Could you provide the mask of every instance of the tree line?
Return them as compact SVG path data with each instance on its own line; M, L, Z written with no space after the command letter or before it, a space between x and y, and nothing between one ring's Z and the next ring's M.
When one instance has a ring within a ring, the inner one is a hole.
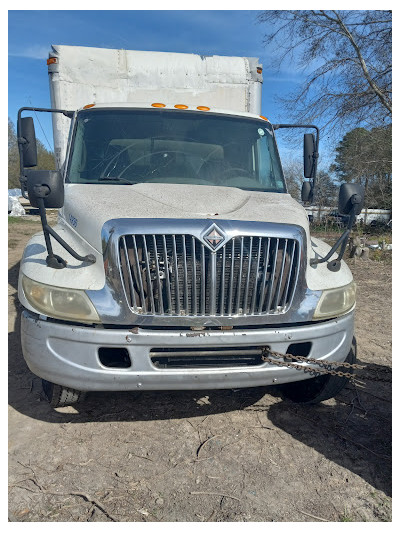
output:
M292 67L293 73L299 73L301 79L292 92L277 99L283 107L287 116L291 116L300 122L318 121L328 133L338 131L342 134L357 126L365 127L369 129L391 123L392 111L392 12L388 10L271 10L262 12L258 16L258 21L266 26L267 30L263 40L268 50L270 59L267 67L273 70Z

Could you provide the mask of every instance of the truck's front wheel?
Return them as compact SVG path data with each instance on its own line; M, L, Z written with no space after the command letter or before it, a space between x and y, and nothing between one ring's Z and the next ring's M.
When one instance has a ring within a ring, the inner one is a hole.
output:
M350 378L333 375L323 375L315 378L309 379L303 381L284 384L280 386L283 396L297 403L302 403L315 404L334 397L348 384ZM353 338L352 346L344 362L352 364L356 363L356 355L357 351L355 338ZM339 367L334 370L352 373L354 370L343 367Z
M84 399L85 393L74 389L55 384L48 381L42 379L42 385L44 393L47 399L52 407L63 407L72 405L78 403Z

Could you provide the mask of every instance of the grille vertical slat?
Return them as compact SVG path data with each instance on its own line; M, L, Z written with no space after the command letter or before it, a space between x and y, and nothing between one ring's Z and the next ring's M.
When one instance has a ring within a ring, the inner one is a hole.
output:
M222 268L220 280L220 314L224 314L225 293L225 275L226 253L226 247L225 245L222 249Z
M291 306L293 299L294 295L294 291L290 289L290 285L296 287L299 275L300 267L301 254L300 250L299 243L295 241L292 241L293 247L291 255L291 268L289 276L287 281L288 287L285 296L285 301L288 308Z
M243 310L244 314L247 314L248 307L248 301L250 282L250 278L252 263L252 257L253 241L253 237L250 237L248 260L246 283L244 295Z
M205 315L206 297L206 273L205 256L205 252L204 245L201 245L201 304L200 306L202 315Z
M179 274L177 254L176 245L176 239L175 235L172 235L172 251L173 255L174 275L175 273L174 278L173 286L175 290L175 294L176 310L177 314L180 314L181 307L180 305L180 301L179 278Z
M142 308L143 312L147 312L146 300L144 292L144 288L143 283L142 274L140 270L140 263L138 255L137 243L136 242L136 238L133 234L132 238L133 244L133 249L134 253L136 270L138 275L137 275L139 287L141 303L140 307Z
M244 242L243 237L240 237L240 245L239 266L239 273L237 281L236 296L236 314L239 314L240 310L241 296L242 281L243 267L243 248Z
M125 281L125 286L128 285L127 287L129 290L127 292L127 297L131 307L136 307L135 294L133 280L132 275L126 243L125 237L122 238L123 250L123 254L120 261L122 271L124 279L128 278L128 283L127 285Z
M259 271L260 262L261 254L262 238L258 236L258 247L257 260L255 272L255 282L253 292L250 314L254 314L255 310L257 294Z
M147 285L148 299L150 303L150 308L152 313L155 314L155 307L153 289L151 277L150 263L149 258L147 244L145 235L143 235L143 247L145 266Z
M183 290L183 298L184 304L183 302L185 314L191 314L189 308L188 284L187 258L186 245L185 235L182 235L182 244L183 272L184 277Z
M192 306L193 314L197 316L197 280L196 257L196 242L195 237L192 236L192 240L191 238L192 244Z
M270 280L268 286L266 312L269 313L271 309L271 302L273 294L273 289L275 278L277 259L278 255L279 239L276 239L274 254L272 271L271 272Z
M264 261L263 275L261 289L260 293L259 312L260 313L262 312L265 298L265 294L267 277L268 268L270 255L270 246L271 242L270 238L268 238L265 244Z
M286 257L287 245L287 239L285 239L284 249L282 254L281 255L281 263L279 276L279 280L275 293L274 305L273 306L276 312L279 305L281 289L282 285L283 273L284 273Z
M156 269L157 283L157 290L158 288L157 297L159 312L164 315L164 310L162 292L162 284L160 276L160 268L158 256L158 249L157 244L156 237L157 236L153 235L153 240L154 252Z
M209 311L211 315L216 315L216 303L217 305L216 296L216 263L217 257L215 253L210 255L209 268Z
M233 280L234 274L235 252L235 240L233 237L231 247L230 275L229 278L229 288L228 309L228 315L232 315L233 295Z
M215 251L193 236L153 234L149 235L126 235L119 238L119 261L122 281L128 304L134 312L150 315L189 316L218 316L279 314L287 311L293 299L300 267L300 245L295 239L258 236L238 236L230 239Z
M172 314L173 310L172 308L171 285L170 276L169 259L167 249L167 247L166 238L164 234L162 237L163 245L163 252L165 269L166 289L167 306L169 314Z
M290 263L288 275L286 279L286 286L284 290L283 302L287 302L288 294L290 283L292 276L293 267L294 263L294 254L296 246L296 242L292 240L291 245L291 251L289 255L289 259Z

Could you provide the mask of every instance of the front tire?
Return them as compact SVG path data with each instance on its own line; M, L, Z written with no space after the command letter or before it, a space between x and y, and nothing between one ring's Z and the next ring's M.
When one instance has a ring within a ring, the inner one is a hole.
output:
M42 387L45 395L48 401L52 407L63 407L73 405L83 400L85 396L84 392L52 383L43 379L42 380Z
M348 384L350 378L334 375L324 375L298 382L289 383L281 385L280 389L284 397L289 399L294 402L308 404L315 404L334 397ZM357 355L356 339L353 337L351 348L344 362L352 364L356 364L356 353ZM334 370L353 373L353 368L338 367Z

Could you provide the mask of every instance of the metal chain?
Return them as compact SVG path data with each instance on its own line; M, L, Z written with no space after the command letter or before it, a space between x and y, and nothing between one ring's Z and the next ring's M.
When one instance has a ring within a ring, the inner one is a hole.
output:
M334 370L332 367L342 367L352 369L363 369L364 365L353 364L345 362L329 361L324 361L312 358L301 356L296 356L292 354L285 354L270 350L268 347L263 347L262 352L262 360L278 366L282 366L296 369L310 374L314 377L327 374L351 379L355 378L353 372L346 372ZM291 359L297 361L302 361L311 364L317 365L321 368L317 369L310 366L306 366L283 360L284 361L275 359Z

